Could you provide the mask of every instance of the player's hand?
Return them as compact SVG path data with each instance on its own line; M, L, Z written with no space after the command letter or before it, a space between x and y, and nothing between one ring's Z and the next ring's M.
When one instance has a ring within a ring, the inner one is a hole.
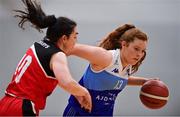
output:
M91 97L88 91L86 94L87 95L81 96L75 96L79 103L80 103L81 107L82 108L83 108L89 112L91 112L92 108L92 102Z
M150 78L146 81L153 80L159 80L160 82L160 78L156 77L152 78Z
M160 82L160 78L156 77L152 78L146 78L141 82L143 82L142 85L148 81L155 80L159 80Z
M86 106L85 107L86 110L87 108L88 112L91 112L92 108L92 101L90 93L88 92L84 97L84 102Z
M143 84L148 81L152 80L156 80L160 81L160 78L156 77L152 78L148 78L145 80L144 80Z

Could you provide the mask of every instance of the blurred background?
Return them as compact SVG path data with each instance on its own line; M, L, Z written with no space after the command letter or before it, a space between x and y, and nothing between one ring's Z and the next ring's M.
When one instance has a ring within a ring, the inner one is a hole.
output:
M48 14L55 14L56 17L63 16L69 17L77 22L79 35L78 36L78 42L91 45L97 45L99 40L106 36L112 30L125 23L132 23L149 35L149 41L146 59L140 68L138 73L136 73L137 76L152 77L158 77L169 86L170 96L168 103L164 108L157 110L148 109L140 102L139 95L140 87L127 86L119 95L117 98L114 111L114 115L119 116L180 116L180 92L179 94L180 86L179 87L180 79L180 37L180 0L40 0L43 10ZM18 27L18 20L12 16L15 14L11 11L14 9L22 9L24 8L21 0L0 0L0 98L4 97L4 92L11 79L11 77L19 61L25 52L33 43L35 41L41 40L44 37L46 29L44 33L40 33L28 24L25 24L26 30L23 30ZM64 109L67 104L69 94L58 87L57 88L47 100L46 109L40 112L40 115L45 116L53 116L62 115ZM72 74L77 81L79 80L88 64L88 62L82 59L75 57L69 57L69 66Z

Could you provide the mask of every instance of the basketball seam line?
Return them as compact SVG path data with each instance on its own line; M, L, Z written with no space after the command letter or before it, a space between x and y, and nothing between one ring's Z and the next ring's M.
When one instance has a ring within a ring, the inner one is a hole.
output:
M152 95L144 92L142 91L140 91L140 94L151 98L162 100L168 100L169 96L168 97L164 97Z

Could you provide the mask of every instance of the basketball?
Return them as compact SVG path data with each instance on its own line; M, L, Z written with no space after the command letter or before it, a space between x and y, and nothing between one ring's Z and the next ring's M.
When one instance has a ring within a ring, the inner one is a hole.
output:
M166 104L168 100L169 95L169 91L167 86L164 82L157 80L150 80L146 82L142 85L142 86L140 90L140 96L139 94L141 102L148 108L153 109L159 109L166 105Z

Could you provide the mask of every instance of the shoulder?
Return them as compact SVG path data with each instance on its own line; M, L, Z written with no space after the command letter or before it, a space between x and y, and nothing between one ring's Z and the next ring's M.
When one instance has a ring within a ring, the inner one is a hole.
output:
M63 65L67 65L67 59L66 55L62 52L58 52L54 54L53 54L50 61L50 68L52 68L52 65L58 65L56 66L60 65L62 66Z
M67 58L65 54L66 53L60 52L56 52L58 53L54 53L52 56L52 59L61 60L66 60Z
M98 71L102 71L109 68L110 67L115 66L113 65L118 65L119 63L119 57L120 53L119 55L119 49L115 49L117 50L110 50L106 51L108 52L108 55L110 59L109 58L110 62L109 60L108 64L105 64L108 62L106 62L101 58L102 63L103 61L103 65L99 66L101 65L98 66L98 65L91 64L91 68L94 70L100 72Z

